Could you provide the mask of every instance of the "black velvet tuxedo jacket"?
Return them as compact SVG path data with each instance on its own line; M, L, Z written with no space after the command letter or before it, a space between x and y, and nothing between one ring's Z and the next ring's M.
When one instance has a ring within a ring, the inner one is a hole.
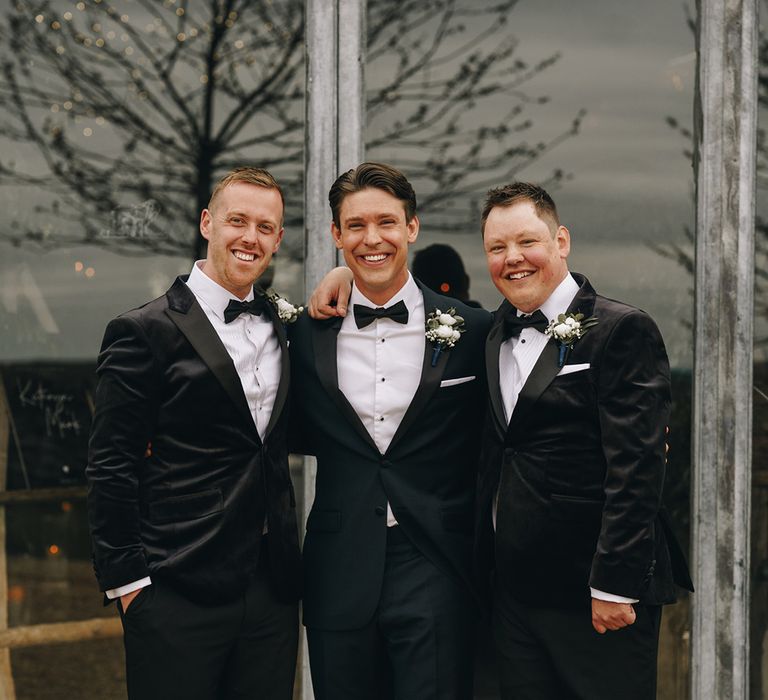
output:
M294 496L287 463L287 430L290 371L285 331L271 305L267 305L282 349L282 372L274 408L265 436L258 435L234 363L183 278L178 278L166 295L109 322L97 364L98 380L87 470L89 490L88 505L96 576L103 591L149 576L169 583L196 600L215 602L232 598L245 588L258 561L265 515L268 523L270 573L275 591L285 601L299 598L301 574ZM152 443L151 456L144 458L148 441Z
M660 506L665 467L665 432L670 410L670 371L664 345L656 325L645 312L598 295L583 276L573 274L580 288L568 311L596 317L599 322L577 341L565 361L567 365L589 365L589 369L559 374L557 342L550 338L521 392L508 425L505 420L499 384L499 355L505 313L513 307L505 301L497 312L486 346L490 407L484 435L477 512L478 561L482 572L490 571L494 557L498 584L506 587L521 602L549 607L570 607L590 601L590 587L656 605L675 600L674 583L692 589L686 563ZM495 538L492 526L492 504L498 489L498 506Z
M291 326L292 383L297 420L293 422L305 453L317 455L316 497L308 519L304 549L304 621L307 626L330 630L356 629L371 621L378 603L384 570L386 543L386 507L388 500L401 528L421 552L439 568L472 593L473 511L481 424L486 401L484 346L491 319L490 314L436 294L421 284L426 314L453 306L465 319L466 330L453 349L441 351L436 366L431 366L432 344L426 340L420 385L386 453L382 455L338 385L337 362L337 336L342 320L315 321L305 316ZM442 380L474 376L474 380L441 388Z

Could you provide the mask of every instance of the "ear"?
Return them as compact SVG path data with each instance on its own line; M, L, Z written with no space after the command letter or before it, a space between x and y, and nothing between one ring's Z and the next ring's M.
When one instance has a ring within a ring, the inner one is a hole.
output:
M210 227L212 219L211 213L206 207L201 213L200 223L199 227L201 235L207 240L210 240Z
M277 235L275 243L273 250L273 254L277 252L279 248L281 242L283 238L284 232L284 228L281 228Z
M420 224L418 218L415 214L410 221L406 224L407 232L407 237L408 243L413 244L416 240L419 232Z
M336 226L335 222L331 222L331 235L338 250L343 250L343 245L341 239L342 235L340 230Z
M563 226L559 226L556 235L556 241L561 258L564 259L569 255L570 249L570 234L567 228Z

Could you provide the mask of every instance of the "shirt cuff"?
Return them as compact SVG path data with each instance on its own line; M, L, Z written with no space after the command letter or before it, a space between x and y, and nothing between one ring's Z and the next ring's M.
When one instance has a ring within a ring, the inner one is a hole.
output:
M631 604L638 603L639 599L630 598L609 593L594 588L590 588L592 598L608 602Z
M148 586L152 583L150 577L145 577L141 579L124 585L117 588L105 591L107 598L114 599Z

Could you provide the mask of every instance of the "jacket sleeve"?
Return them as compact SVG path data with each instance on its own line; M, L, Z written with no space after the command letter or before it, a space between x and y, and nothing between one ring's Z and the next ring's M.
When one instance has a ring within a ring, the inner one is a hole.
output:
M97 385L86 475L88 484L88 513L95 569L101 590L113 589L149 575L141 539L139 499L139 478L147 447L153 433L157 381L155 361L145 332L136 320L125 316L112 321L107 327L97 363Z
M671 399L669 363L660 333L651 318L641 311L633 310L622 317L613 328L605 345L597 383L598 411L606 470L604 485L605 500L601 529L591 571L590 587L629 598L640 598L655 571L654 528L660 505L665 469L665 427L668 423Z

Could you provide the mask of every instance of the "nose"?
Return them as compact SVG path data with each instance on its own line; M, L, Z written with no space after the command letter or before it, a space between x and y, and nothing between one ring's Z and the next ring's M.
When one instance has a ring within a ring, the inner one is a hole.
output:
M505 253L505 264L509 265L513 265L517 264L523 260L523 256L521 250L518 246L514 245L509 245Z
M382 240L377 227L374 225L370 225L366 227L364 236L363 241L366 246L373 247L377 246Z
M256 224L252 224L243 228L242 236L241 237L243 242L247 244L255 246L258 242L258 229Z

